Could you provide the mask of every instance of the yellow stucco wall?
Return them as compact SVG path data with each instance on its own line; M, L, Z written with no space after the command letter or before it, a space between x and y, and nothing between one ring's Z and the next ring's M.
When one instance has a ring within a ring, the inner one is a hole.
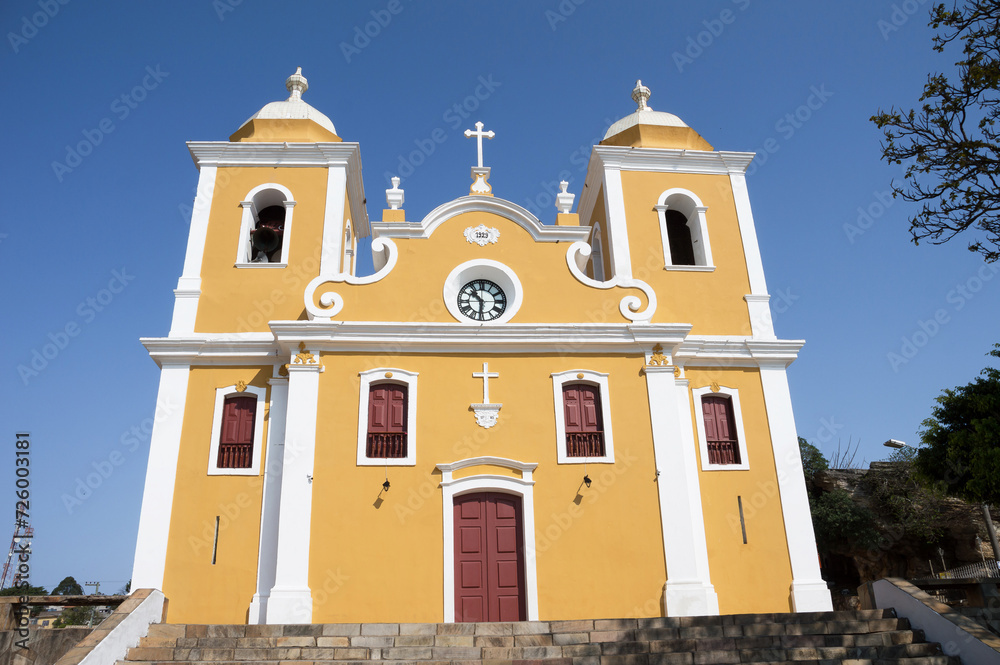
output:
M194 367L190 372L171 517L163 591L169 600L167 620L173 623L245 623L250 600L255 590L256 582L262 491L262 476L207 476L216 389L234 385L240 379L253 386L266 388L272 369L268 368ZM216 564L212 563L216 516L219 522ZM266 441L269 420L265 409L263 441ZM261 469L267 462L261 450Z
M723 614L790 611L789 592L792 579L772 448L759 371L755 369L725 368L685 369L691 390L716 384L738 390L746 440L748 470L701 470L699 476L712 581L719 598L720 610ZM743 544L737 496L741 497L748 542ZM692 396L692 425L697 440L698 431L695 425L695 410L700 406Z

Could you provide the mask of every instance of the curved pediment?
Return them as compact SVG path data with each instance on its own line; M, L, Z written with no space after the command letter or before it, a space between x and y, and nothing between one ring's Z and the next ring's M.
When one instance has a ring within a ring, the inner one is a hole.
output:
M403 238L429 238L436 228L449 219L467 212L483 212L495 214L517 224L530 234L535 241L558 242L586 241L590 233L590 227L544 225L526 209L510 201L489 196L471 195L453 200L439 206L426 215L420 222L372 222L372 228L374 237Z

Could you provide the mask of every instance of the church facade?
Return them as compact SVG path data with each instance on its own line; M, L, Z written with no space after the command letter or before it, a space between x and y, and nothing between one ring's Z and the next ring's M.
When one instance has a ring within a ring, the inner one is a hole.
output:
M285 82L291 97L265 106L225 141L188 143L200 177L169 335L141 340L161 369L157 421L152 435L132 582L134 588L159 588L169 600L167 621L182 623L289 623L502 621L830 610L830 595L820 573L786 375L803 342L775 337L745 175L753 153L717 151L678 117L648 107L649 90L638 82L632 96L639 108L611 126L593 151L579 201L563 185L552 225L492 193L482 143L493 136L479 123L465 133L479 144L469 193L416 218L404 212L404 193L395 181L380 222L368 218L358 144L342 141L330 119L302 100L308 82L299 71ZM358 239L371 236L374 274L356 274Z

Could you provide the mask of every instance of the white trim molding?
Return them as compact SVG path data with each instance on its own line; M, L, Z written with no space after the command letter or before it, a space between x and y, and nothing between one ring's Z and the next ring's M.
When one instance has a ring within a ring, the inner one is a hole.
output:
M672 188L661 193L654 208L657 213L661 236L665 268L676 270L694 269L714 270L706 214L707 208L693 192L680 188ZM684 216L690 231L695 262L695 266L674 265L669 244L666 214L668 210L675 210Z
M139 522L132 579L137 588L162 589L177 472L177 468L190 370L189 364L163 364L160 378Z
M240 205L242 209L240 231L235 268L283 268L287 266L291 236L293 211L296 202L290 191L285 187L276 183L266 183L253 188L244 198ZM264 209L272 206L280 206L285 208L285 218L283 226L281 253L280 260L273 263L253 263L253 249L251 241L251 234L255 230L259 214Z
M499 492L520 496L522 500L523 538L525 586L527 621L538 621L538 600L533 491L534 481L532 477L538 463L528 463L497 457L483 456L436 465L442 473L443 540L444 622L450 623L455 621L454 506L454 497L475 492ZM520 472L521 478L500 475L480 474L454 479L453 472L464 468L482 465L492 465Z
M589 463L610 464L615 463L608 379L609 374L583 369L575 369L551 374L553 385L554 410L557 440L557 464L585 464ZM601 457L571 457L567 455L566 446L565 415L563 400L563 386L570 383L577 383L595 386L599 389L605 442L605 455Z
M469 212L487 212L508 219L527 231L535 242L568 242L585 241L591 230L587 227L575 227L548 225L543 224L529 211L513 202L490 196L473 195L458 198L443 204L431 211L419 223L407 222L373 222L372 226L374 237L409 238L429 238L442 223L456 216Z
M750 468L747 453L747 445L743 422L738 389L717 385L692 389L698 437L698 446L700 453L702 471L725 470L729 471L746 470ZM740 458L740 464L713 464L709 462L707 442L704 423L704 416L701 401L704 395L719 395L729 397L733 408L734 422L738 439Z
M830 592L821 575L813 525L811 517L785 367L779 362L761 363L760 374L777 477L781 507L792 574L790 593L793 612L831 611L833 606Z
M360 372L360 390L358 416L357 466L415 466L417 445L416 428L417 404L417 383L418 373L398 368L383 367ZM391 384L405 385L407 389L407 456L402 458L369 458L366 454L369 394L372 385Z
M581 241L572 243L568 249L566 259L568 268L575 279L586 286L599 289L609 289L617 287L639 289L647 298L647 307L642 309L642 300L634 295L626 295L619 303L619 310L623 317L632 322L648 322L656 311L657 303L655 291L644 281L616 274L606 281L601 282L590 278L584 272L593 249L591 245Z
M267 388L246 385L242 393L235 384L225 387L216 389L216 393L210 443L207 475L250 476L259 475L260 469L261 452L263 447L264 415ZM227 397L247 394L254 395L256 399L252 457L252 465L248 468L219 468L217 465L222 426L224 404Z
M201 292L201 271L206 243L209 218L214 195L217 172L217 167L207 166L201 169L195 198L192 208L189 232L182 274L175 290L175 303L169 336L180 336L194 333L198 305Z
M523 301L523 288L519 279L514 271L503 263L488 259L474 259L458 265L448 274L443 286L443 299L448 312L461 324L475 326L490 326L506 323L518 313ZM503 290L507 303L504 311L498 318L488 321L477 321L462 315L458 305L458 295L461 287L475 279L485 279L493 282Z

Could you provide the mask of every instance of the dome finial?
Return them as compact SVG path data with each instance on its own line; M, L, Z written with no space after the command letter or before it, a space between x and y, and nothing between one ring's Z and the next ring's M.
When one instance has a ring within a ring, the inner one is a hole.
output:
M636 102L638 107L637 111L652 111L652 108L647 105L647 101L651 95L651 90L647 87L642 85L641 80L636 80L636 87L633 89L631 97Z
M291 75L286 81L286 87L291 94L288 101L297 101L301 100L302 93L308 90L308 86L307 79L301 73L301 67L297 67L295 74Z

